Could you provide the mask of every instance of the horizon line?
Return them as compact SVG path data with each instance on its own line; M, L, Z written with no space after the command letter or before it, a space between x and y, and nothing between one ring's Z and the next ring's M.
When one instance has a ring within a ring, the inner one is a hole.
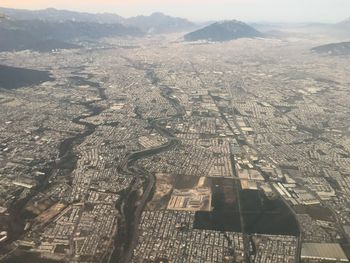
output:
M49 6L51 7L39 8L17 8L5 6L0 5L0 8L16 10L27 11L33 11L31 12L48 10L50 9L60 11L67 11L79 13L84 13L94 15L101 15L105 14L114 15L121 17L125 19L141 16L150 16L153 14L159 13L168 16L172 17L185 19L191 22L198 23L215 22L227 20L236 20L248 23L273 24L286 24L284 25L293 24L335 24L340 23L349 19L348 17L332 22L318 21L313 20L293 21L289 21L267 20L248 20L250 19L245 20L233 18L223 18L213 19L201 20L191 19L183 16L175 15L160 11L154 11L147 13L143 13L131 16L125 16L121 15L116 12L100 11L95 12L87 11L82 10L73 8L72 9L66 8L60 8Z

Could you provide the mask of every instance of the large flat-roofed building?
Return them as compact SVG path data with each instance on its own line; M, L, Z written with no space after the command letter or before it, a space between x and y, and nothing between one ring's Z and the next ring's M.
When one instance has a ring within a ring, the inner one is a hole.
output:
M349 262L349 261L342 248L338 243L303 243L302 247L301 258L304 259L319 260L323 260L341 262Z

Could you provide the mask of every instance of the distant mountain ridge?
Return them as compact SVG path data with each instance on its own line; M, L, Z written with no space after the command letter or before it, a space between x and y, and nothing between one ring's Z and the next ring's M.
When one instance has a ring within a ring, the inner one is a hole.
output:
M186 19L182 18L169 16L162 13L157 12L147 16L138 16L129 18L125 18L116 14L108 13L89 13L55 9L51 8L40 10L29 10L5 8L0 8L0 12L10 18L16 20L39 20L51 22L63 22L67 21L80 22L88 22L104 24L122 24L125 26L130 26L138 28L146 33L170 33L196 29L196 24L191 22Z
M18 9L4 8L0 7L0 13L4 14L9 17L16 20L41 20L53 22L73 21L76 22L85 22L104 23L109 24L122 23L124 20L124 18L115 14L106 13L98 14L94 14L82 12L78 12L66 10L59 10L54 8L50 8L39 10L32 10Z
M79 40L91 40L105 37L128 36L138 37L143 36L143 32L136 28L127 27L120 24L103 24L92 22L79 22L69 21L57 22L38 20L21 20L3 19L0 23L0 34L1 38L0 45L0 51L9 51L30 49L40 51L48 51L52 49L74 48L79 47L68 42Z
M341 25L350 26L350 17L338 23L338 25Z
M139 28L145 32L150 33L167 33L184 31L189 30L193 30L197 25L185 19L177 17L173 17L165 15L162 13L157 12L152 14L149 16L139 16L133 17L126 19L125 23Z
M145 33L150 34L169 33L193 30L196 28L196 24L182 18L168 16L161 13L154 13L149 16L140 16L128 18L124 18L116 14L107 13L95 14L50 8L41 10L29 10L5 8L0 7L0 52L4 51L23 50L27 49L39 51L49 51L55 49L67 49L80 47L73 42L84 40L92 40L107 37L121 36L142 37Z
M242 38L250 38L261 37L264 35L258 31L254 28L240 21L234 20L227 21L217 22L203 28L187 34L184 37L185 41L196 41L200 40L211 41L227 41Z

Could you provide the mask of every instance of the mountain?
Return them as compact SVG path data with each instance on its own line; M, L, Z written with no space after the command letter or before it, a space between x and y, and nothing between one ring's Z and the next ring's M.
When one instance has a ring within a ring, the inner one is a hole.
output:
M347 19L342 21L338 23L338 26L341 26L350 28L350 18Z
M213 41L227 41L242 38L249 38L260 37L264 35L252 27L242 22L235 20L227 21L217 22L196 31L189 33L184 36L185 41L196 41L200 40Z
M46 51L54 49L73 48L78 47L69 43L81 40L92 40L105 37L124 36L131 36L138 37L143 35L143 32L136 28L129 27L119 24L103 24L91 22L75 22L71 21L57 22L38 20L22 20L2 19L0 23L0 34L1 38L0 45L0 51L9 51L30 49L40 51Z
M327 54L336 56L349 55L350 55L350 42L343 42L339 43L334 43L320 46L312 48L311 50L314 52L321 54Z
M41 20L53 22L73 21L78 22L85 22L104 23L111 24L122 23L125 19L115 14L104 13L100 14L93 14L89 13L77 12L65 10L59 10L52 8L45 9L41 10L33 10L35 11L30 10L16 9L4 8L0 7L0 13L4 14L10 18L17 20Z
M331 25L332 32L337 36L343 38L344 40L349 38L350 36L350 18L345 20L344 20L338 23Z
M195 29L196 25L188 20L180 18L168 16L161 13L154 13L149 16L139 16L126 19L118 15L105 13L103 14L93 14L63 10L59 10L52 8L34 11L28 10L4 8L0 8L0 51L8 51L29 49L43 52L55 49L67 49L80 47L73 43L82 40L92 40L105 37L126 36L140 37L147 33L169 33Z
M164 14L160 13L154 13L149 16L138 16L126 19L125 24L137 27L147 33L166 33L179 32L189 30L193 30L197 25L185 19L181 18L168 16Z
M5 8L0 7L0 18L2 14L14 20L39 20L51 22L64 22L68 21L79 22L87 22L105 24L122 24L126 26L131 26L136 27L147 33L169 33L189 30L193 30L196 28L196 24L182 18L168 16L161 13L154 13L149 16L139 16L128 18L124 18L116 14L104 13L96 14L55 9L51 8L40 10L29 10Z

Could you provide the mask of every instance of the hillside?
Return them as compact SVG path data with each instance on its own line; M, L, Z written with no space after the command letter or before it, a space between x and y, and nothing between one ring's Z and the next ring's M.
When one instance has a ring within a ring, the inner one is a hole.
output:
M346 55L350 55L350 42L343 42L339 43L333 43L316 47L312 48L311 50L314 52L321 54L325 54L337 56Z
M110 24L121 23L124 21L124 18L115 14L103 13L99 14L95 14L65 10L60 10L52 8L45 9L39 10L30 10L18 9L4 8L0 7L0 13L4 14L10 18L16 20L40 20L54 22L72 21L77 22L83 22L106 23Z
M198 30L191 33L185 35L184 38L187 41L196 41L200 40L213 41L227 41L242 38L250 38L259 37L263 35L258 31L252 27L242 22L235 20L218 22L215 23Z
M136 27L146 33L152 33L156 34L161 33L166 33L179 32L189 30L194 30L197 25L185 19L166 15L162 13L157 12L147 16L138 16L129 18L125 18L116 14L108 13L89 13L55 9L51 8L40 10L28 10L4 8L0 7L0 14L2 14L13 20L39 20L49 22L65 22L69 21L74 22L84 22L104 24L122 24L129 27Z
M0 51L7 51L31 49L41 51L47 51L52 49L67 48L76 48L77 46L69 43L73 41L90 40L98 39L103 37L126 36L131 36L138 37L144 35L139 29L125 26L120 24L103 24L91 22L75 22L71 21L57 22L38 20L22 20L2 19L0 25L0 33L1 37L0 46Z
M44 82L48 81L52 81L53 79L47 71L41 71L23 68L12 67L3 65L0 64L0 89L15 89L26 86L37 85Z
M149 16L140 16L129 18L125 21L125 24L137 27L147 33L166 33L179 32L189 30L193 30L197 25L185 19L181 18L168 16L161 13L154 13Z

